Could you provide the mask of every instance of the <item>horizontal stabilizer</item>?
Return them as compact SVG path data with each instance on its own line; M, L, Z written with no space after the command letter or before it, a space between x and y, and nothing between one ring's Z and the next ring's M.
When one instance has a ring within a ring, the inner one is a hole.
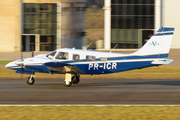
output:
M162 60L155 60L151 63L154 64L159 64L157 65L165 64L169 64L174 60L170 59L162 59L164 60L160 59Z

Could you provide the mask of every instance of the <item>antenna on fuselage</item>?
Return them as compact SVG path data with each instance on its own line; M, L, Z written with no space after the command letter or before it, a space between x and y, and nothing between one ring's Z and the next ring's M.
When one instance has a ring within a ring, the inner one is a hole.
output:
M117 43L114 48L109 52L111 53L118 45Z
M92 43L92 42L84 49L85 50L89 49L88 48Z

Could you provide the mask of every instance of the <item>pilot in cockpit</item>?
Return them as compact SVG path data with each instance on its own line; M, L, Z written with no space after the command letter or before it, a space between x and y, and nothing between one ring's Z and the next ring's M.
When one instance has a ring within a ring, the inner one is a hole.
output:
M61 59L61 52L60 52L56 55L56 59Z
M66 54L61 52L60 52L56 55L56 59L67 59Z

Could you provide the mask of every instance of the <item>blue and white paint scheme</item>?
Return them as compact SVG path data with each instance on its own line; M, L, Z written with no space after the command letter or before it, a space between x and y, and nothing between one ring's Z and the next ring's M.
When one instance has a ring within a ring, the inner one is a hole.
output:
M37 72L43 73L60 74L65 74L64 85L69 87L73 84L78 84L80 80L80 74L91 74L89 75L98 74L106 74L124 71L144 68L146 67L157 66L170 63L174 60L167 59L169 52L172 39L174 31L174 28L168 28L162 27L152 36L142 48L135 52L130 54L125 54L106 52L95 51L75 49L58 49L48 54L43 54L21 60L14 61L6 65L6 67L11 69L16 70L16 73L26 74L30 74L32 76L27 78L27 83L31 86L34 82L33 75Z

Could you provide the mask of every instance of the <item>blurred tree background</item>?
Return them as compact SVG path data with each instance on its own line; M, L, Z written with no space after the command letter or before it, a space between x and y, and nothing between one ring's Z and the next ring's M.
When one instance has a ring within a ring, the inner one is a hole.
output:
M87 7L89 7L93 5L97 5L100 9L101 8L104 6L104 0L87 0Z
M104 29L104 10L102 9L104 5L104 0L87 0L87 6L85 14L87 15L85 17L86 21L86 29Z
M89 47L92 48L96 48L96 41L102 39L104 39L104 12L103 8L104 4L104 0L87 0L87 6L85 14L85 24L86 32L85 41L85 45L89 44L92 40L93 42L93 44Z

